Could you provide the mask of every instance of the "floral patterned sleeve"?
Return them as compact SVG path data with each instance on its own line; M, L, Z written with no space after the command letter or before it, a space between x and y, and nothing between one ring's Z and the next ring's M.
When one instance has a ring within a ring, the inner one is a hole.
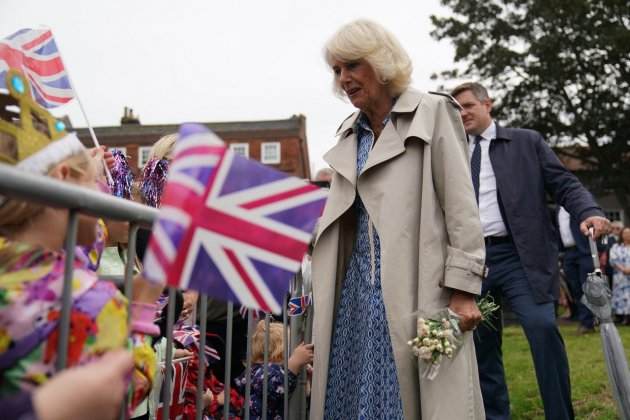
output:
M281 364L270 363L268 371L268 418L273 419L282 418L284 399L284 370ZM252 367L252 382L251 387L252 397L250 403L250 408L253 419L262 415L262 393L264 374L262 364L254 364ZM289 389L289 395L295 390L297 383L297 377L293 372L289 371L288 375ZM246 381L245 374L234 382L244 396L245 391Z

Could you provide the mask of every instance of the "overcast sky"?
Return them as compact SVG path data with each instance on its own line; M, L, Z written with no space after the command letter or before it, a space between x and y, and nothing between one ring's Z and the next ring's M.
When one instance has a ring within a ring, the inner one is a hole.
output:
M434 0L411 1L279 0L256 1L166 0L0 0L0 36L4 37L21 28L45 25L52 29L64 61L93 126L118 125L124 106L131 106L144 124L272 119L282 119L301 113L307 117L307 130L312 170L326 166L321 156L335 143L334 133L338 125L354 108L331 93L331 74L322 57L322 46L341 24L359 18L373 19L390 29L399 39L414 62L413 85L421 90L433 90L438 83L429 79L431 73L452 67L453 49L449 43L435 41L428 35L431 30L430 15L448 13ZM75 126L86 126L75 102L60 108L54 113L69 114Z

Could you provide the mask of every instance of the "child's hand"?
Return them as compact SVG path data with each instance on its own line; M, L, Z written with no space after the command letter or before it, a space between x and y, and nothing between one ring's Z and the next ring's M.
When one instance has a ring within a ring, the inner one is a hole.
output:
M309 363L312 363L314 354L314 344L304 344L303 342L295 348L288 362L289 368L293 373L297 375L303 366Z

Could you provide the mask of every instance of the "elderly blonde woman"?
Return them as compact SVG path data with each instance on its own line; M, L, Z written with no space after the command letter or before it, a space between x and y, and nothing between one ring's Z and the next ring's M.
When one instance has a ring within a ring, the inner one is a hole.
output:
M320 223L313 253L312 269L315 312L314 327L315 352L311 419L480 419L484 417L471 333L466 332L462 348L454 359L443 361L438 376L432 381L424 378L407 342L417 335L416 320L448 307L461 316L462 330L471 331L481 318L473 297L480 292L484 258L484 246L466 152L466 138L456 103L446 96L425 94L409 87L412 63L393 35L375 22L360 20L344 25L325 45L325 59L334 72L334 88L337 94L348 98L357 111L344 120L337 132L339 142L324 157L334 171L329 199Z

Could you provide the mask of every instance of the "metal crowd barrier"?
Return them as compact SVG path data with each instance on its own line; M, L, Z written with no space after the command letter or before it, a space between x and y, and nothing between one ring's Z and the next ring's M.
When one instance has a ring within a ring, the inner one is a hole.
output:
M124 278L111 280L123 280L125 297L131 302L133 291L132 279L136 249L136 235L140 227L150 228L158 213L157 209L50 178L24 172L0 163L0 194L49 206L69 209L69 225L64 245L66 256L59 331L57 369L62 371L66 366L72 301L71 288L79 213L116 221L129 222L129 234ZM284 370L284 419L305 420L307 416L306 391L306 373L303 368L295 391L290 399L288 392L288 359L293 349L301 342L311 343L312 305L303 316L291 317L290 328L287 313L287 300L285 299L283 318L285 345ZM199 368L196 387L196 419L201 420L203 416L203 388L205 356L207 309L207 296L201 294L199 300L199 326L200 332L199 355ZM163 402L171 401L172 364L173 360L173 329L175 321L175 304L168 305L166 337L167 341L163 393ZM230 374L232 347L233 304L229 303L226 332L224 395L224 419L229 420L230 390ZM254 311L248 310L248 319L245 402L244 407L244 418L248 420L250 416L249 404L251 397L251 355L252 339L255 328ZM263 391L263 420L267 419L269 335L270 314L265 314L264 374ZM292 283L290 292L293 297L311 290L308 269L303 275L299 273ZM161 413L161 419L170 419L170 406L165 403ZM169 301L174 303L176 289L169 286L168 293ZM121 409L121 419L126 418L126 406Z

